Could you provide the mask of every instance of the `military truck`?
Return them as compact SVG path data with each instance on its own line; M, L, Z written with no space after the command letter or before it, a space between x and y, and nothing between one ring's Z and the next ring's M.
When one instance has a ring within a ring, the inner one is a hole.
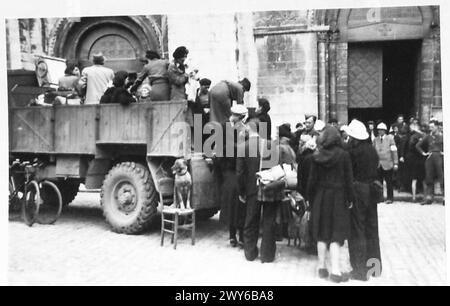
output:
M163 178L172 177L171 167L176 159L181 157L188 160L193 182L191 203L196 210L199 218L204 219L212 216L218 212L217 189L214 170L201 153L194 153L191 149L191 138L185 123L187 109L187 101L172 101L137 103L126 106L115 104L29 106L25 99L40 91L33 86L23 85L23 77L15 77L10 73L9 83L11 91L9 105L9 144L10 160L39 160L43 166L38 169L36 177L53 181L59 187L65 206L74 200L82 182L89 189L101 189L101 203L106 220L115 232L129 234L142 233L155 219L159 204L158 192ZM22 84L12 84L19 78Z

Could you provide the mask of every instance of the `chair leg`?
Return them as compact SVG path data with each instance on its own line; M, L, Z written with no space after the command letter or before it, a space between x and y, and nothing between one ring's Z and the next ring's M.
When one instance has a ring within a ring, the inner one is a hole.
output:
M175 232L177 228L174 222L172 225L172 232L173 232L171 236L171 244L174 244ZM174 215L173 221L175 221L175 217Z
M175 221L174 228L175 226L174 233L174 248L175 250L177 246L178 236L178 227L179 217L177 212L175 215Z
M161 246L165 245L164 244L164 237L165 233L164 228L165 230L164 225L164 215L165 214L161 213Z
M192 234L191 232L192 240L192 245L195 245L196 231L196 225L195 210L192 215Z

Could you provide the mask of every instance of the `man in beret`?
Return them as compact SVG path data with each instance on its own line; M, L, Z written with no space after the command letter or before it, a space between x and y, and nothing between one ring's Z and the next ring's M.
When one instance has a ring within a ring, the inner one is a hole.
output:
M209 100L211 109L210 110L210 121L214 122L218 122L222 124L228 121L228 120L231 115L231 109L234 100L238 104L244 104L244 93L249 91L251 87L250 81L246 78L245 78L238 82L226 81L222 81L213 86L210 91Z
M96 53L93 57L93 64L95 65L83 69L79 84L82 90L86 90L85 104L98 104L102 96L105 92L108 87L112 85L112 82L114 78L114 74L113 70L104 66L105 58L102 53Z

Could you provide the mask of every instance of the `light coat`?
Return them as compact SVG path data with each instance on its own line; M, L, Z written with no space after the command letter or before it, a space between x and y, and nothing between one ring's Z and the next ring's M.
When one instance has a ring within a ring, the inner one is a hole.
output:
M393 169L394 165L398 165L398 158L397 147L393 135L384 135L383 138L380 136L376 137L374 141L373 140L373 145L375 148L379 157L379 167L382 167L382 169L387 171Z

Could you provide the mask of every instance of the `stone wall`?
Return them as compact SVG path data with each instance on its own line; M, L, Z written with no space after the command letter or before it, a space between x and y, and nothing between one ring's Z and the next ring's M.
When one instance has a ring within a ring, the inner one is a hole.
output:
M200 77L207 77L214 83L225 79L238 81L238 66L236 58L237 41L236 34L235 18L234 14L209 14L207 15L168 15L168 34L169 54L171 58L174 50L179 46L186 46L190 51L189 56L194 64L199 70Z
M271 103L271 114L274 125L279 125L286 122L290 123L295 126L296 123L301 121L305 114L317 114L318 89L317 84L317 42L315 33L300 33L298 34L282 34L263 36L256 39L259 66L258 75L258 96L266 97Z

